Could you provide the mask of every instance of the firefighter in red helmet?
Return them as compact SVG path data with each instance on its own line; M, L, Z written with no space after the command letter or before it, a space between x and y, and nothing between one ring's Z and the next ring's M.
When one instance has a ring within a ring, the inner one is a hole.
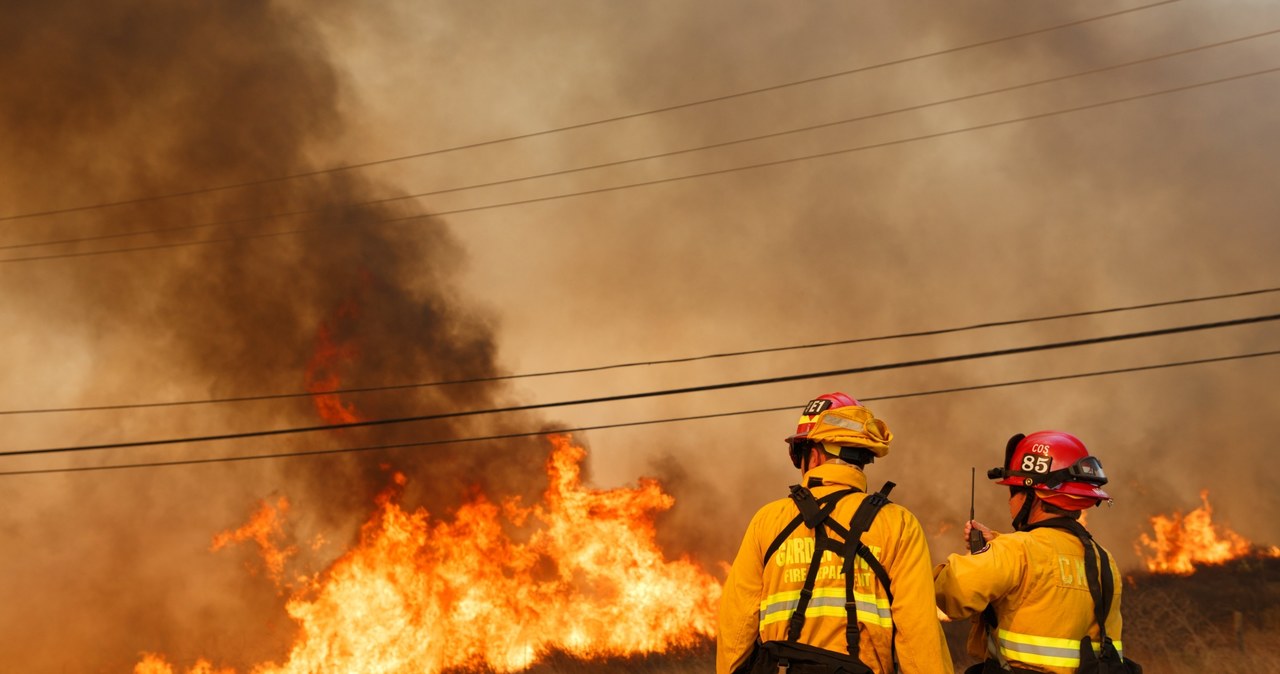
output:
M1028 435L1016 434L1006 443L1004 464L987 472L989 477L1010 488L1009 505L1014 533L1002 535L973 520L966 524L965 535L975 528L982 533L983 546L964 555L952 554L935 571L935 593L939 609L951 619L975 618L969 641L969 653L985 661L968 669L967 674L1010 673L1142 672L1139 665L1123 657L1119 572L1111 556L1079 522L1081 512L1112 499L1102 488L1108 481L1101 464L1075 435L1058 431L1039 431Z
M851 396L829 392L805 405L795 433L786 438L792 465L801 471L802 484L791 486L791 496L764 505L752 519L724 585L719 614L716 673L721 674L800 672L950 674L953 666L933 601L930 554L921 527L910 511L887 500L890 482L877 493L868 493L864 466L887 454L892 437L887 425Z

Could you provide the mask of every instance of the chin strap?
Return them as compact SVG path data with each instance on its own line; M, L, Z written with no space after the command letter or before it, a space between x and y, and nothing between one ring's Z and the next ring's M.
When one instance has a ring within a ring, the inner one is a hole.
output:
M1032 490L1024 490L1026 496L1022 505L1018 512L1012 520L1012 527L1017 531L1023 531L1027 529L1028 523L1032 508L1037 498Z

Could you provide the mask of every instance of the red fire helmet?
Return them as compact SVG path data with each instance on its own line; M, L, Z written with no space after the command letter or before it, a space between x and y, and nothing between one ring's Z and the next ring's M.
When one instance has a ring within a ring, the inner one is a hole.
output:
M1058 507L1071 510L1081 510L1095 505L1111 497L1100 487L1108 482L1099 459L1090 455L1083 442L1069 433L1047 430L1023 436L1015 435L1007 445L1004 467L988 470L988 477L1008 486L1034 488L1040 498Z

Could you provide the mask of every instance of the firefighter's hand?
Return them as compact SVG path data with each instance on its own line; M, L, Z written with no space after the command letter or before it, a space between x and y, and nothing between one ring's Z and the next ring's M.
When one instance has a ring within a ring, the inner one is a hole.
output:
M965 523L964 532L964 538L967 544L970 532L975 528L982 534L984 541L989 542L998 535L986 526L975 520L971 520Z

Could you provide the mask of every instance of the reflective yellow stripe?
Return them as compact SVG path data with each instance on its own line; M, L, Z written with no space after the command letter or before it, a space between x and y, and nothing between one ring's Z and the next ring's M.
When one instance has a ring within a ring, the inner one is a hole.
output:
M1070 668L1076 668L1080 665L1079 658L1080 640L1076 640L1023 634L1000 629L997 633L1001 653L1006 659L1025 663Z
M1018 633L1003 629L999 629L998 634L999 639L1005 639L1031 645L1061 648L1072 648L1078 651L1081 643L1078 639L1071 639L1041 636Z
M845 606L845 592L843 588L815 588L805 612L805 617L823 617L844 618L848 615ZM887 629L893 626L892 616L888 599L865 593L854 592L857 620L865 624L877 625ZM790 619L799 603L800 591L796 590L769 595L760 604L760 627L770 624Z
M1000 629L997 634L1001 652L1005 658L1025 663L1064 667L1079 667L1079 652L1081 641L1070 639L1023 634ZM1112 641L1116 649L1123 659L1123 646L1121 641ZM1096 654L1101 651L1101 644L1092 642L1092 647Z

